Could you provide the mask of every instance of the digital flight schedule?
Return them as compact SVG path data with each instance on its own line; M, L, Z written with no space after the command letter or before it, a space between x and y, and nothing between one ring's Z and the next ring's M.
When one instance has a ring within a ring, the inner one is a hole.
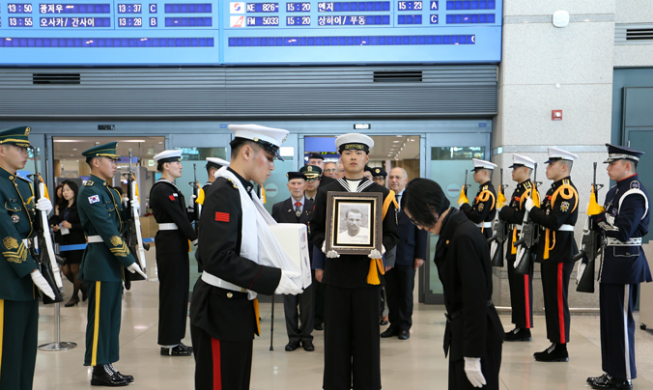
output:
M479 62L492 63L501 61L502 2L498 0L462 0L292 1L215 1L193 2L154 0L143 1L103 0L18 2L10 0L0 0L0 66L60 66L64 65L111 66L219 65L354 64L466 63Z

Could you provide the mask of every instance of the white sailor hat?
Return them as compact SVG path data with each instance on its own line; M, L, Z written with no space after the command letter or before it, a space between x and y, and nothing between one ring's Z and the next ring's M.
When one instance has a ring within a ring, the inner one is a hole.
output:
M493 170L497 167L497 165L491 162L484 160L473 158L474 169L471 170L474 171L482 169L486 169Z
M549 159L544 163L548 164L555 161L563 159L572 161L577 159L580 157L577 155L562 149L554 147L548 147L548 153Z
M372 138L363 134L359 133L347 133L336 137L335 144L339 152L341 153L345 150L361 150L367 153L374 147L374 142Z
M530 158L522 155L517 154L513 154L513 164L508 168L514 168L523 166L527 167L531 169L534 169L536 162Z
M234 147L234 143L239 139L243 139L250 140L259 144L269 153L283 161L283 160L278 152L280 146L285 140L289 134L289 130L274 128L252 124L231 124L227 127L235 133L235 138L231 144L232 148Z
M164 151L159 153L154 156L153 158L158 164L162 164L168 162L173 162L180 161L181 159L182 154L182 150L166 150Z
M207 161L206 168L214 167L215 168L219 169L223 167L224 166L229 166L229 162L225 160L218 158L211 157L207 157L206 160Z

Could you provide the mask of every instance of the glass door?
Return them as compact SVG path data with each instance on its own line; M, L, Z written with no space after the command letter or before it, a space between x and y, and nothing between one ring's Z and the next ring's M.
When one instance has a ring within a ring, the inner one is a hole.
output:
M426 160L426 177L439 183L447 195L452 205L456 205L461 189L465 181L465 171L467 171L467 184L473 185L468 189L468 197L473 197L479 187L473 180L471 172L473 165L471 159L476 158L488 160L490 156L490 132L485 133L433 133L427 134ZM432 260L434 255L438 237L431 234L429 238L429 247L428 260L424 270L425 276L424 280L425 286L423 290L425 304L444 304L442 284L439 279L437 269Z

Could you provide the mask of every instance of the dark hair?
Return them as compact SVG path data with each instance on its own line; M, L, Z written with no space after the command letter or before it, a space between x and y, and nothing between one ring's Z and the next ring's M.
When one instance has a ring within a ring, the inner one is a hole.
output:
M73 204L71 208L76 208L77 206L77 198L79 190L78 184L73 181L67 180L66 180L61 183L62 189L63 192L63 186L67 185L73 192L74 194L73 200ZM67 205L67 200L64 204L64 206ZM62 198L63 200L63 195Z
M345 214L345 218L347 219L349 215L350 211L352 213L358 214L361 214L362 217L362 213L359 209L355 208L353 208L348 210L347 210Z
M250 145L257 153L262 148L259 144L251 140L242 138L236 138L230 142L231 150L231 159L234 159L238 154L242 147L246 145Z
M55 188L54 193L55 199L54 203L55 207L64 208L67 203L63 197L63 195L59 197L58 192L61 188L63 192L63 183L61 183Z
M437 220L433 213L440 215L449 208L450 203L439 184L432 180L421 178L416 178L409 182L402 197L402 203L405 209L410 212L415 223L427 228L431 228L436 224Z

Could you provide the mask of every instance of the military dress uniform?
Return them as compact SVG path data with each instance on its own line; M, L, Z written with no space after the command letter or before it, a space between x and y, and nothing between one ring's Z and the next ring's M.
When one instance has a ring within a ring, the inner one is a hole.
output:
M190 277L189 252L189 245L198 239L191 223L194 216L186 211L186 204L183 194L174 183L164 179L160 179L152 187L150 193L150 205L159 229L155 237L157 263L159 283L159 310L158 343L161 347L161 355L188 356L193 352L180 342L186 336L186 322L188 310L189 281ZM163 151L155 156L154 160L160 165L167 162L180 161L182 150Z
M541 274L545 308L545 315L547 331L547 337L553 345L545 351L534 355L537 361L568 361L566 346L570 338L570 315L568 303L568 289L570 276L574 266L573 258L578 252L577 242L574 238L574 227L578 219L578 208L579 198L577 190L570 177L566 177L553 183L543 198L541 208L533 207L529 214L530 219L540 226L537 250L536 261L541 263ZM572 160L578 158L574 154L555 148L549 148L549 159L544 163L549 163L561 159Z
M124 222L128 217L129 209L123 207L120 194L108 183L95 175L91 175L79 192L77 202L80 219L89 243L80 266L79 278L86 281L88 289L88 312L87 316L85 366L109 366L119 360L119 337L121 322L121 310L123 271L137 261L121 235L127 227ZM113 142L105 145L99 145L82 153L87 159L95 157L105 157L117 160L116 148L117 143ZM118 379L113 382L123 382Z
M514 262L516 258L517 249L513 243L519 238L525 212L524 205L525 200L531 195L533 184L530 178L517 185L511 196L509 205L499 210L499 218L509 224L509 234L506 255L512 313L512 322L516 327L513 331L506 333L506 341L530 341L531 337L529 329L533 328L533 320L532 305L533 299L532 284L533 270L531 266L527 274L523 275L515 273ZM526 166L530 169L534 169L534 161L524 156L514 155L514 164L509 168L514 168Z
M340 390L353 388L358 389L368 389L377 390L381 388L380 358L379 306L380 284L368 284L368 273L373 272L379 279L384 271L377 268L371 271L370 258L366 255L340 255L340 258L326 258L324 267L323 282L326 286L325 297L324 327L325 331L325 359L323 385L324 390ZM318 248L322 248L325 239L327 199L328 191L383 193L384 204L390 193L388 189L365 178L361 180L355 189L350 188L348 180L343 178L318 190L311 224L310 242ZM382 222L383 244L386 251L395 247L399 239L397 231L396 212L394 204L390 203L385 217ZM336 138L336 145L341 151L351 145L360 150L369 150L373 145L371 138L360 134L347 134Z
M487 239L491 238L493 234L492 229L492 222L495 218L497 193L490 180L486 183L480 184L479 189L475 197L472 205L465 203L460 206L460 210L463 211L469 220L476 224ZM475 166L474 170L484 169L493 170L497 165L484 160L474 159L473 160Z
M37 350L38 328L38 302L39 294L30 275L38 267L28 248L28 240L33 234L34 208L32 187L28 181L0 167L0 345L0 390L32 389ZM11 144L21 147L28 147L29 127L21 127L0 132L0 144Z
M649 196L638 175L635 174L620 181L608 191L605 200L605 211L591 217L605 238L603 260L600 270L600 309L602 369L610 377L589 378L599 382L595 388L616 388L615 382L622 388L630 388L632 379L636 378L634 334L635 326L633 311L639 290L639 283L647 283L652 281L651 273L643 250L641 246L642 238L647 233L650 220ZM609 157L606 163L622 159L638 162L643 152L628 148L608 144Z

